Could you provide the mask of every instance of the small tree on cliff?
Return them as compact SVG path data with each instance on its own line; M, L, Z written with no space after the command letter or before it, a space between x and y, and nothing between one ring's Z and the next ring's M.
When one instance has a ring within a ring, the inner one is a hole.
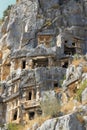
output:
M13 5L9 5L5 11L3 13L3 21L5 17L8 16L9 16L11 9Z
M41 101L41 107L42 111L45 116L57 117L59 113L60 109L60 104L56 97L50 97L46 95L46 99Z

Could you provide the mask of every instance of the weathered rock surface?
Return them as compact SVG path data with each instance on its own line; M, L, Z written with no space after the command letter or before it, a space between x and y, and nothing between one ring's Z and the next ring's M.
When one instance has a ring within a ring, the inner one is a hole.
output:
M38 32L42 32L45 30L52 30L56 33L54 33L54 38L56 41L56 36L60 34L62 32L66 34L68 34L63 37L66 41L66 36L68 35L72 35L72 36L82 40L81 42L83 43L83 52L85 53L87 48L86 45L86 38L87 30L86 32L87 21L87 14L86 10L87 10L86 4L87 2L85 1L77 0L79 1L74 0L64 1L58 0L52 1L54 0L49 1L43 0L33 0L35 1L28 0L30 1L25 0L21 0L19 3L12 7L9 19L6 19L5 23L2 25L1 30L3 36L6 32L7 33L7 37L6 40L7 46L11 47L13 49L21 47L25 47L32 48L36 46L37 42L37 36Z
M43 123L42 126L37 129L38 130L86 130L85 126L82 124L80 122L77 118L75 114L68 114L70 115L65 115L65 116L53 119L48 120Z
M87 103L87 88L85 88L85 89L82 93L82 103Z
M40 94L44 99L44 91L51 90L51 93L54 88L57 88L61 86L61 80L64 80L64 76L66 72L66 79L63 85L65 87L81 78L84 80L87 79L87 74L83 72L83 68L82 64L78 65L77 67L73 65L69 66L67 70L62 66L62 61L66 63L68 58L76 53L81 54L85 54L87 51L87 12L87 1L85 0L46 0L22 0L12 7L11 11L10 16L6 18L0 30L0 51L1 49L3 54L2 59L2 66L3 68L1 72L3 76L2 80L7 79L3 83L3 94L2 92L3 102L7 104L5 112L1 105L0 111L0 115L4 117L5 120L0 119L2 123L14 120L15 112L13 117L8 119L7 116L8 114L10 117L10 113L8 111L10 104L8 105L9 101L16 99L15 96L19 97L19 93L21 98L21 99L25 100L32 100L31 95L35 96L37 101L40 97ZM84 123L79 121L77 117L76 112L75 114L71 114L60 117L53 119L48 120L44 123L43 123L41 127L37 128L37 124L33 125L33 130L86 130ZM52 36L53 40L49 41L50 47L47 47L38 42L39 36L45 36ZM87 89L85 89L82 94L82 103L87 99L86 94L87 96ZM46 65L43 68L43 60L41 63L41 59L47 57L47 61L50 65ZM26 105L26 101L25 104L21 104L17 106L19 110L19 106L23 109L27 109L30 104ZM27 60L31 60L34 66L30 69L29 67L30 61ZM34 91L27 93L28 89L33 90L35 89L35 93ZM74 48L78 46L79 50L78 51ZM23 114L19 112L19 118ZM86 124L87 117L84 117ZM58 66L57 62L61 62L59 66ZM35 65L38 62L39 67ZM52 95L54 96L55 94L53 91ZM14 106L14 100L12 104ZM19 100L18 98L15 103ZM34 99L34 104L36 103ZM14 109L13 107L12 105L12 109ZM12 113L14 112L9 111ZM55 62L55 64L52 63ZM72 52L71 50L72 47ZM11 65L10 63L11 60ZM38 90L39 87L39 92ZM28 114L29 117L29 113Z
M77 81L82 78L82 81L87 80L87 74L84 70L84 66L86 66L87 62L85 61L86 62L82 62L80 63L76 66L72 64L70 65L69 66L66 71L66 78L63 83L63 85L64 89L70 85L71 84Z

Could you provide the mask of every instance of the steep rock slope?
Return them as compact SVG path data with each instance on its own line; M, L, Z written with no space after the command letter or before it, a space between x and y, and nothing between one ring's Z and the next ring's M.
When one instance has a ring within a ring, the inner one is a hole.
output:
M76 0L62 1L64 0L57 0L53 1L53 0L48 1L44 0L28 0L30 1L24 0L19 1L16 5L12 7L11 12L9 18L6 19L4 25L3 23L1 31L2 33L2 39L0 43L1 43L5 45L3 39L4 38L7 47L8 47L13 49L18 48L21 46L22 48L27 47L31 48L36 46L37 42L37 36L39 32L48 31L50 34L52 30L54 34L54 41L56 41L56 37L58 35L62 33L64 33L72 35L73 37L77 37L81 39L82 41L80 42L85 43L81 46L83 46L83 50L84 54L86 49L85 47L86 39L87 30L86 32L87 20L87 16L86 9L87 11L86 5L86 1ZM53 44L54 46L56 42L54 42ZM4 28L4 32L3 30Z
M58 46L60 46L60 42L59 40L61 36L62 38L62 44L66 39L66 42L69 38L71 44L72 37L76 39L81 42L82 48L82 53L85 54L87 50L87 37L86 39L87 31L87 9L86 4L87 6L87 1L85 0L47 0L20 0L16 5L12 7L10 15L5 20L1 28L1 29L0 50L3 50L3 63L7 61L8 61L9 55L10 55L10 51L9 50L13 51L13 50L21 48L28 48L30 49L36 47L38 38L38 34L41 33L45 32L46 33L53 34L53 39L52 46L56 46L56 42ZM56 119L52 119L47 121L39 128L37 130L85 130L85 128L84 124L80 122L77 118L75 114L70 114ZM77 76L76 78L81 75L80 71L81 65L80 67L74 69L74 76ZM79 73L75 75L75 74L76 69ZM66 82L67 83L67 78L69 82L69 80L67 77ZM69 75L66 76L69 77ZM65 88L67 84L64 84L66 85Z
M45 121L43 125L42 123L42 126L36 130L48 130L46 129L51 130L85 130L85 127L79 122L74 114L69 114L71 115L67 115L59 118L48 120L46 122Z

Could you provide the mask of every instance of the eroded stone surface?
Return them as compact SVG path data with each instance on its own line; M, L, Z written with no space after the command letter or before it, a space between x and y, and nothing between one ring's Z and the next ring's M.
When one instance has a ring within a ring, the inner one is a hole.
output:
M87 79L83 71L83 65L81 64L76 67L74 65L68 66L71 62L75 54L81 55L82 54L86 54L87 50L87 37L86 39L87 32L86 28L87 24L87 6L86 8L87 1L83 0L84 1L78 0L63 0L47 0L17 0L17 4L12 7L9 17L5 19L5 20L1 28L0 51L0 72L1 70L0 76L1 80L2 88L1 96L2 102L1 101L2 106L0 109L1 116L0 121L2 123L8 123L13 122L18 123L22 122L24 124L38 116L42 114L40 106L40 100L46 91L49 93L50 90L53 91L54 95L58 95L60 93L59 89L62 85L63 80L66 73L66 79L63 85L67 87L74 82L77 82L81 78ZM67 115L67 116L56 119L49 120L38 129L39 130L51 129L56 130L60 129L69 130L85 130L79 121L77 121L76 117L73 113L72 115ZM67 66L68 67L67 72L66 70ZM3 121L1 119L3 115ZM6 107L3 106L6 105ZM1 114L4 113L4 115ZM86 55L85 58L86 60Z
M53 130L62 130L60 129L65 130L74 130L72 129L77 130L86 130L86 128L82 125L74 114L69 114L71 115L68 115L54 119L48 120L43 123L41 127L40 127L36 130L48 130L46 129Z

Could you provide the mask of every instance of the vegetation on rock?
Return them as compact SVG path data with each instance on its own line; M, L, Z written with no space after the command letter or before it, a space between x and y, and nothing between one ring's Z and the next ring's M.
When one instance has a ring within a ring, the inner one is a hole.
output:
M5 17L10 15L10 10L11 12L12 5L9 5L5 11L3 12L3 16L2 20L4 20Z
M23 129L22 125L17 124L13 123L9 123L8 126L8 130L23 130Z
M81 101L81 97L82 93L87 86L87 80L85 80L80 84L80 88L76 91L76 97L78 101Z
M57 117L59 113L60 109L60 104L58 100L54 97L50 97L46 95L46 99L42 101L41 102L41 108L43 112L44 115L46 116Z

